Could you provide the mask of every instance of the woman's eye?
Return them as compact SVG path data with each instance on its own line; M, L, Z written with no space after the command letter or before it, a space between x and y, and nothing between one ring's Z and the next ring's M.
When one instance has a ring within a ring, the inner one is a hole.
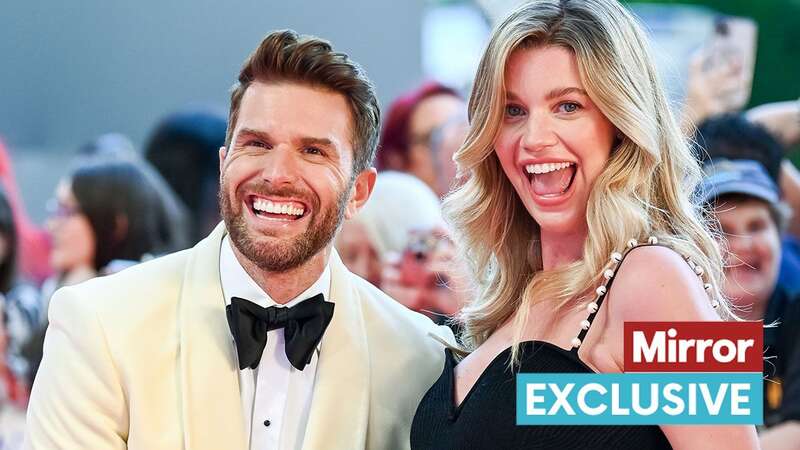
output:
M576 103L572 102L564 102L566 103L562 103L558 106L559 112L568 113L572 113L577 111L580 109L580 105Z
M515 105L507 105L506 108L506 115L510 117L514 117L519 116L524 114L524 110L520 107Z

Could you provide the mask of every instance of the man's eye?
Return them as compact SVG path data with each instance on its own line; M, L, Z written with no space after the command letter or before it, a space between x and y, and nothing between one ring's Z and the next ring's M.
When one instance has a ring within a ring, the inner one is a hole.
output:
M520 107L515 105L507 105L505 109L506 115L510 117L516 117L524 114L524 110Z
M247 141L245 144L246 147L261 147L266 148L267 146L264 142L256 140L250 140L252 141Z
M305 150L306 153L311 154L318 155L322 155L323 151L316 147L306 147Z

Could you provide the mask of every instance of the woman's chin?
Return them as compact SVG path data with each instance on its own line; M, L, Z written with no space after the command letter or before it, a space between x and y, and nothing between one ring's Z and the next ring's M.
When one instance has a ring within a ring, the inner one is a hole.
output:
M559 235L572 234L579 232L585 231L586 227L586 221L580 219L570 212L549 212L545 213L537 212L533 216L543 234Z

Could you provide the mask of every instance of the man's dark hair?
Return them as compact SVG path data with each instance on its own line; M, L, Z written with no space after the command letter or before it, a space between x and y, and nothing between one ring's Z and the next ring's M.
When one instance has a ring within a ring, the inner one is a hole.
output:
M753 160L762 164L774 182L779 185L780 166L784 155L784 148L765 128L750 121L743 114L726 114L713 117L706 120L699 125L695 137L695 141L699 148L695 148L697 158L702 162L715 158L724 158L732 160Z
M343 95L349 104L353 120L353 171L355 175L371 166L375 156L380 125L380 112L373 86L360 66L343 53L334 52L329 42L310 36L300 36L292 30L275 31L265 37L259 46L245 61L238 78L238 82L232 89L227 135L225 141L226 147L230 147L242 98L249 85L256 81L268 83L293 82L307 84L314 87L320 87Z

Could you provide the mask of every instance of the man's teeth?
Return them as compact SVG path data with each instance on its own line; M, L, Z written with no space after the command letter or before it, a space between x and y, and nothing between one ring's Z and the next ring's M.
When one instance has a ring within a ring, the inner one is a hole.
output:
M278 203L266 200L257 199L253 203L253 208L258 211L275 214L281 214L297 216L301 216L304 212L303 208L296 207L291 204L283 203Z
M571 162L562 162L560 163L552 163L534 164L530 164L525 166L527 173L532 174L540 174L552 172L558 170L564 169L575 164Z

